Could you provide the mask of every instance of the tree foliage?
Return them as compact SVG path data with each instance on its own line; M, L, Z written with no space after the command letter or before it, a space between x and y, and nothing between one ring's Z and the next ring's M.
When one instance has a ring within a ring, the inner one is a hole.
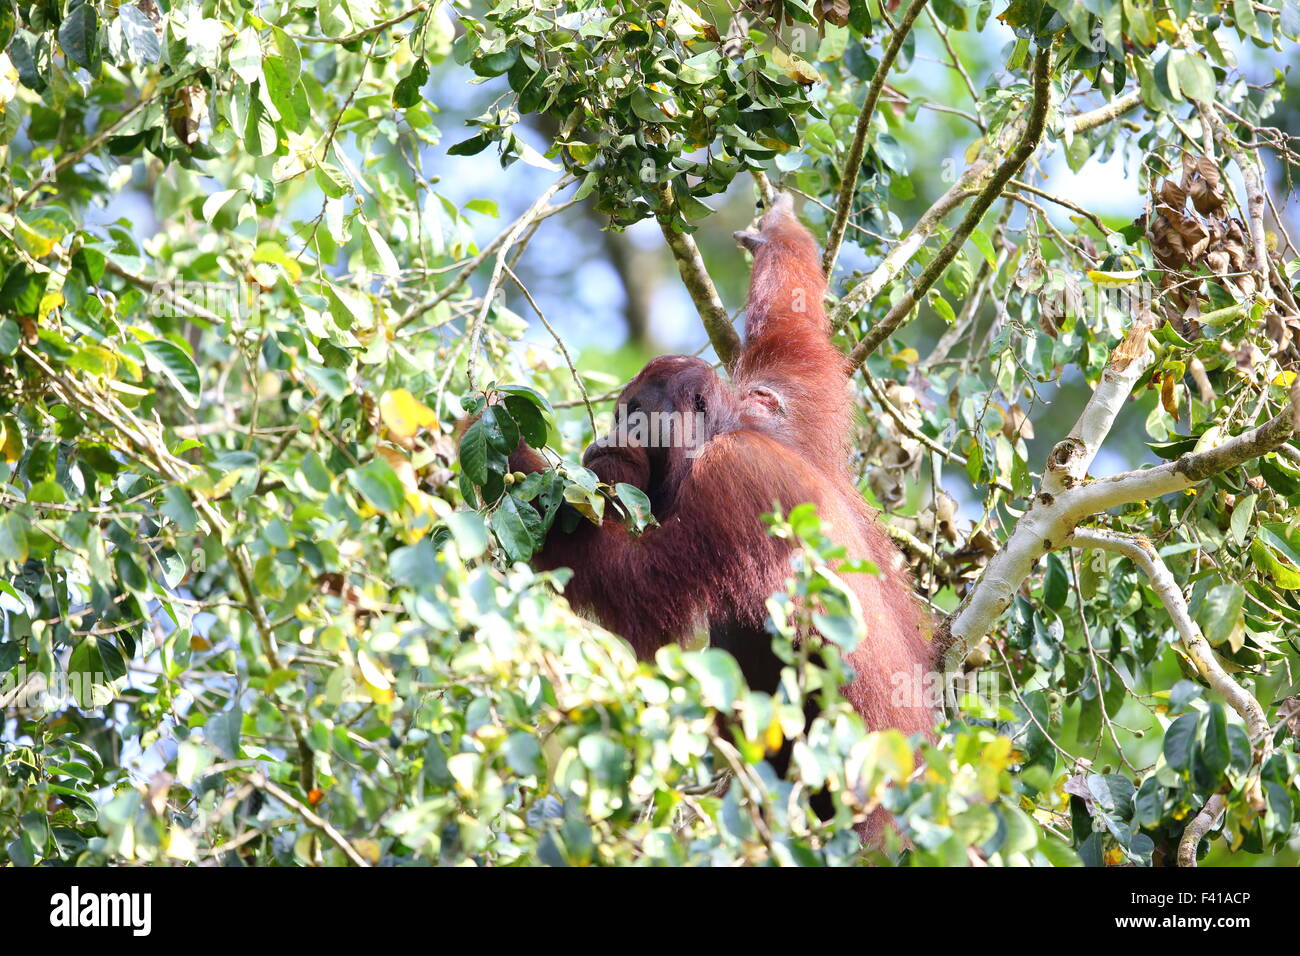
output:
M1212 826L1223 850L1266 859L1295 838L1300 807L1296 676L1300 614L1300 466L1287 405L1300 353L1296 255L1270 192L1298 161L1290 135L1269 125L1288 81L1257 66L1294 57L1300 7L1214 0L1135 3L946 0L755 3L742 12L686 0L468 3L0 0L0 855L8 862L635 864L1153 863L1194 860ZM525 330L550 325L514 269L548 219L581 202L609 229L656 221L721 359L728 359L730 317L696 247L725 195L793 188L836 259L842 242L856 252L832 277L837 340L861 367L857 468L959 649L937 744L867 731L837 690L863 622L840 575L875 571L840 563L810 508L772 518L772 532L801 542L785 592L770 599L774 645L788 666L776 696L749 690L722 650L668 647L649 666L556 597L565 575L526 568L552 521L654 522L644 496L571 464L616 394ZM491 201L452 202L438 171L467 155L550 170L554 184L488 243L474 237ZM1126 159L1148 207L1135 221L1113 222L1052 187L1051 160L1076 171L1111 156ZM1105 485L1087 472L1131 391L1139 397L1113 437L1169 463L1170 483L1143 494L1143 471ZM481 83L495 98L464 130L439 129L437 90L448 81ZM851 826L882 805L899 821L883 847L863 852ZM519 437L555 453L556 469L524 478L507 469ZM153 223L103 216L133 186L147 191ZM1085 514L1061 510L1104 485L1121 497ZM791 777L777 781L762 757L792 740ZM826 639L820 658L794 638L808 624ZM824 788L836 815L819 821L807 802ZM803 702L815 695L824 713L806 727ZM1036 521L1066 534L1028 543ZM479 411L457 450L455 423ZM965 519L944 486L974 505Z

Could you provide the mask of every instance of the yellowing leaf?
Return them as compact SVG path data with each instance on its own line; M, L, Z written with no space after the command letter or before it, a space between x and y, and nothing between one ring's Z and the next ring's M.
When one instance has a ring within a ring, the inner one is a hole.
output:
M357 654L357 662L361 677L371 698L377 703L391 703L394 697L391 681L380 665L376 662L363 650L359 650Z
M40 220L40 225L50 227L48 231L42 232L20 219L15 222L15 237L22 248L31 256L37 260L51 254L60 235L54 234L58 228L48 220Z
M408 457L398 449L387 445L378 445L375 450L377 455L383 458L397 475L408 495L418 492L418 486L414 469Z
M1177 418L1179 410L1178 395L1178 383L1173 375L1167 375L1162 378L1161 385L1161 405L1171 415Z
M233 470L225 474L217 483L213 489L212 496L215 499L219 499L225 496L234 486L240 479L242 472L238 470Z
M821 74L809 63L797 55L789 55L779 48L775 48L771 54L773 63L789 77L802 85L811 85L821 80Z
M7 464L12 465L22 457L24 450L23 436L16 419L10 416L0 419L0 452Z
M1086 274L1091 281L1104 287L1118 287L1130 284L1135 281L1143 275L1142 270L1112 271L1088 270Z
M19 81L19 73L6 53L0 52L0 108L14 98L17 93Z
M602 522L605 499L596 492L588 492L576 485L569 485L564 492L564 500L576 509L589 520L598 525Z
M61 307L65 302L64 296L59 292L47 292L42 297L39 303L38 310L38 320L43 321L53 309Z
M1199 438L1194 448L1194 452L1198 453L1216 448L1222 445L1227 439L1220 426L1214 425L1207 429Z
M1297 373L1291 370L1285 370L1278 373L1271 382L1272 385L1288 388L1296 381Z
M352 845L357 852L373 866L379 864L381 856L381 847L376 841L365 838L352 840Z
M1010 764L1013 750L1011 738L1004 736L999 736L984 746L982 753L982 763L993 768L999 773Z
M773 752L778 751L784 741L784 737L779 719L774 717L766 730L764 737L765 745L769 752Z
M919 353L915 348L907 347L902 349L894 355L891 361L898 368L914 365L919 361Z
M380 413L383 420L393 437L401 441L409 440L422 427L427 427L437 423L437 418L433 411L416 399L408 390L399 388L385 393L381 397L379 405Z

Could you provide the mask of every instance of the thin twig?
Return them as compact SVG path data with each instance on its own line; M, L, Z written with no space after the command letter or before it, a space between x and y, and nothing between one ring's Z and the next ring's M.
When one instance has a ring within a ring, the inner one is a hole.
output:
M544 326L554 339L579 390L589 418L593 436L599 434L590 400L583 381L562 338L549 322L529 290L507 264L505 270Z

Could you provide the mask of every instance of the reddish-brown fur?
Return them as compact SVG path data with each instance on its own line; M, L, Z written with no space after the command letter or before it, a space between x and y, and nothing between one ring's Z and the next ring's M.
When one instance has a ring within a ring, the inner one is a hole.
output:
M779 670L765 628L765 602L789 574L788 545L768 535L761 517L777 505L785 512L805 501L816 505L830 536L853 557L873 560L882 574L847 574L864 612L866 635L848 659L856 675L844 693L870 728L930 733L934 715L921 694L921 679L933 669L936 654L902 560L858 492L847 466L852 408L845 357L834 347L822 301L825 286L815 240L793 215L788 197L782 197L763 218L759 232L737 236L754 252L745 341L730 385L699 359L676 355L652 360L619 399L620 410L705 410L708 442L693 460L681 448L653 449L593 444L583 461L606 482L629 481L646 491L661 525L636 538L616 521L597 527L585 521L572 534L553 529L535 562L540 568L570 567L574 573L565 591L571 603L629 641L641 658L707 624L713 642L735 653L752 686L774 691ZM511 459L511 468L530 472L547 466L531 449L523 447Z

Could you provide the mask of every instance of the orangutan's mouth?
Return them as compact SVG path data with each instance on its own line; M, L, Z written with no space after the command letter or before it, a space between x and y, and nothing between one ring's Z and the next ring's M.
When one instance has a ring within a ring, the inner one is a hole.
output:
M620 461L630 465L636 463L633 457L624 447L608 444L592 444L587 450L583 457L583 465L589 468L598 461L605 459Z

